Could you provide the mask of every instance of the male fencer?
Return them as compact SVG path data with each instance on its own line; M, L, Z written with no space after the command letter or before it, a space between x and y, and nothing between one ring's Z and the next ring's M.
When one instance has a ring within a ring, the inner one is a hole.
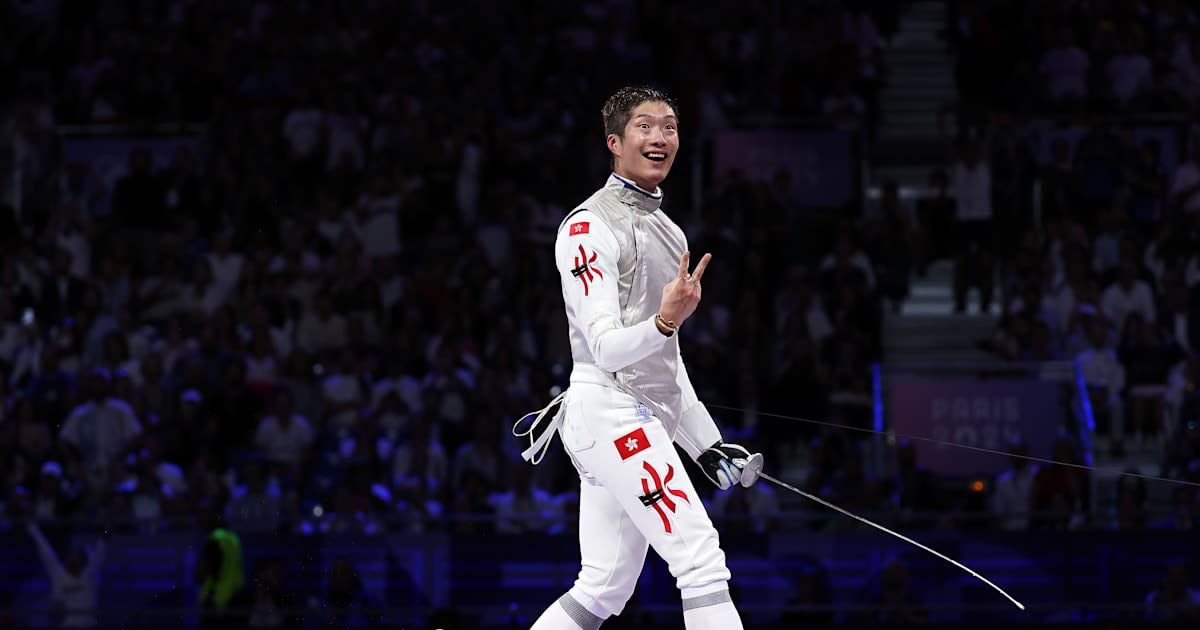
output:
M660 209L664 194L660 188L680 148L677 106L670 96L658 89L623 87L603 105L602 115L613 172L599 190L566 216L557 233L555 253L569 325L573 370L558 413L524 456L535 463L556 429L580 477L579 532L582 567L572 588L548 608L533 625L533 630L596 630L606 618L619 614L632 594L650 546L666 561L681 593L684 620L688 630L740 630L743 626L727 587L731 576L715 530L673 444L678 443L720 490L755 483L763 457L726 442L692 386L680 354L679 335L701 300L701 279L712 256L705 254L689 272L691 258L683 231Z

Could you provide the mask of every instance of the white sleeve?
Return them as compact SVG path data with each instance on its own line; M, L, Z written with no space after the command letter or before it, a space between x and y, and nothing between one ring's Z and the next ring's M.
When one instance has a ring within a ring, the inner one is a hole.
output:
M582 332L596 365L607 372L615 372L661 349L668 337L660 333L652 317L628 326L622 324L618 292L617 267L621 247L610 228L591 212L581 211L572 216L558 232L555 247L556 266L559 272L568 314Z
M699 399L692 385L681 355L678 358L677 382L681 391L681 418L675 440L694 460L706 449L723 440L721 433L705 406Z

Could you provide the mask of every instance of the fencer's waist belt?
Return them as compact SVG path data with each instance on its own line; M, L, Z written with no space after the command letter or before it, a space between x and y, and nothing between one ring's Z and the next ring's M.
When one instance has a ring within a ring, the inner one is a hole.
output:
M610 387L619 387L618 383L612 372L607 372L593 364L583 363L575 363L569 379L570 383L575 384L589 384Z

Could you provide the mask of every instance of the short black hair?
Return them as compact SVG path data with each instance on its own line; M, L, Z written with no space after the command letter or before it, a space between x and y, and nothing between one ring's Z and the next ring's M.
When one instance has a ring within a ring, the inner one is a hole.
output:
M664 91L650 86L626 86L618 90L607 99L602 109L602 116L606 138L614 134L622 138L626 127L634 109L641 104L648 102L663 102L670 106L678 119L679 113L679 108L674 98Z

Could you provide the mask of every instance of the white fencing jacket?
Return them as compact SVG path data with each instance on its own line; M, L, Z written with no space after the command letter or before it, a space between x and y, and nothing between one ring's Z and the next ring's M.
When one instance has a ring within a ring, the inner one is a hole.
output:
M660 420L668 433L694 459L705 449L722 440L721 435L705 406L699 401L687 373L679 351L679 333L664 337L653 320L660 307L664 286L677 277L679 261L688 244L683 231L659 208L663 197L661 189L652 194L613 173L602 187L567 216L558 229L555 245L555 258L560 277L568 322L573 363L571 382L597 384L625 391L647 407ZM526 453L526 457L546 442L557 425L557 420Z

